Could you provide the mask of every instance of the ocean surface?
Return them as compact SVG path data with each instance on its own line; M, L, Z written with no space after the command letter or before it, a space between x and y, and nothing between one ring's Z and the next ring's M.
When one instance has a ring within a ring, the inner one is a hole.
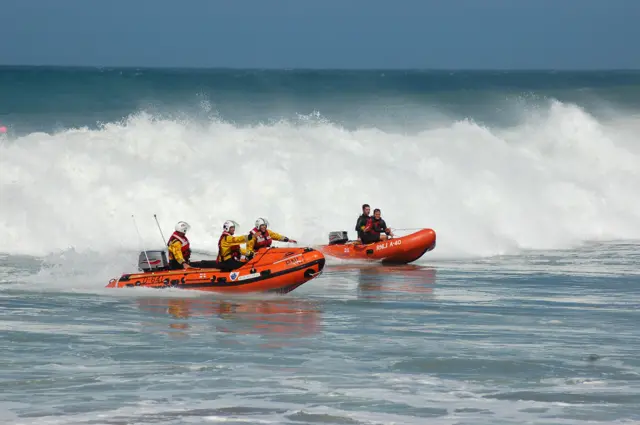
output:
M0 423L13 424L400 424L640 424L640 71L591 72L519 71L361 71L108 69L0 67L0 125L8 129L0 140ZM288 294L231 296L173 289L105 289L109 279L135 270L139 251L164 246L153 217L156 213L166 237L179 219L191 223L190 239L200 258L214 256L223 221L233 218L246 233L257 217L268 217L272 228L309 247L327 242L330 230L352 231L362 203L381 209L386 222L401 235L426 226L437 231L437 247L413 264L395 267L328 259L323 274Z

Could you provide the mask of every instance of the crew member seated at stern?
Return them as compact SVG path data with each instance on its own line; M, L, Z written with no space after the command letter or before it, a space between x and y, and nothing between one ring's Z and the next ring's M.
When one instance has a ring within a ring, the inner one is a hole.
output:
M374 215L368 221L363 231L362 236L362 243L365 244L373 243L386 240L394 236L390 229L387 226L385 221L381 217L381 211L377 207L374 211Z
M370 208L369 204L362 204L362 214L358 218L356 223L355 230L357 233L357 238L362 241L364 229L366 228L369 223L371 219L370 214Z
M277 233L269 229L268 230L269 221L263 218L258 218L255 222L255 227L250 232L248 236L248 241L246 246L248 252L254 252L262 248L270 247L273 240L286 242L297 243L297 241Z
M184 221L180 221L175 226L175 230L169 239L167 243L169 259L169 266L171 270L182 269L187 269L192 267L188 264L191 254L190 243L186 236L187 231L190 229L190 225Z
M169 255L169 268L172 270L199 268L213 268L217 267L217 262L204 260L194 262L190 261L191 254L190 243L186 235L187 231L190 229L190 225L183 221L181 221L176 224L174 233L172 234L167 243Z
M223 232L218 243L218 256L217 258L218 268L224 271L230 271L238 268L242 266L253 257L253 252L248 252L245 248L241 248L240 244L248 242L248 236L244 235L238 236L234 236L235 230L237 223L231 220L227 220L223 226Z

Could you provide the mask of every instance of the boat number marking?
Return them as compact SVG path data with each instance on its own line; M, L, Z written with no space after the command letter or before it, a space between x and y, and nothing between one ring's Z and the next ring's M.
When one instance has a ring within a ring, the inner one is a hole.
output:
M293 264L297 264L302 263L302 259L298 256L291 258L286 260L285 265Z
M377 246L376 249L377 250L383 250L389 248L387 247L391 247L401 245L402 241L403 240L399 239L397 240L389 240L389 241Z

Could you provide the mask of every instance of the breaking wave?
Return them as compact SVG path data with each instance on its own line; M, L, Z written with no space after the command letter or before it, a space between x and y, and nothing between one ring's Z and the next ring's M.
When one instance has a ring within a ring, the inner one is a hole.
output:
M242 126L219 120L205 122L159 119L142 111L123 122L105 124L99 130L69 129L52 134L33 133L17 138L0 140L0 253L43 255L67 250L105 252L163 245L152 214L158 214L166 238L180 219L192 224L190 237L195 248L215 251L222 224L228 218L240 223L240 232L248 231L258 216L268 217L273 229L306 244L324 243L330 230L348 230L351 236L362 202L381 208L388 225L401 229L431 227L438 233L438 247L428 256L483 256L512 253L522 249L554 249L589 240L640 238L640 148L634 135L640 133L640 119L629 117L603 122L574 105L555 102L547 109L531 114L517 126L493 129L470 121L458 121L410 134L393 133L373 128L349 130L321 118ZM143 242L138 238L131 216L135 215Z

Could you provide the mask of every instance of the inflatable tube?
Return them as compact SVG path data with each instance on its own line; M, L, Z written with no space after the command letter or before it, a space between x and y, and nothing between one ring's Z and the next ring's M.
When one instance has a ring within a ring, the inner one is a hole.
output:
M267 248L256 252L254 258L241 267L232 271L223 271L217 268L196 268L176 270L166 270L167 264L165 251L144 251L140 254L139 263L142 273L124 274L119 278L111 280L106 287L111 288L124 288L141 287L160 288L173 287L177 288L219 292L265 292L288 293L319 275L325 266L325 259L322 253L312 248Z
M352 241L336 240L336 242L328 245L323 245L317 248L326 255L342 259L351 260L360 260L379 261L386 264L407 264L417 260L427 252L433 250L436 245L436 232L432 229L422 229L418 231L402 237L396 237L383 241L367 244L363 244L358 241Z

